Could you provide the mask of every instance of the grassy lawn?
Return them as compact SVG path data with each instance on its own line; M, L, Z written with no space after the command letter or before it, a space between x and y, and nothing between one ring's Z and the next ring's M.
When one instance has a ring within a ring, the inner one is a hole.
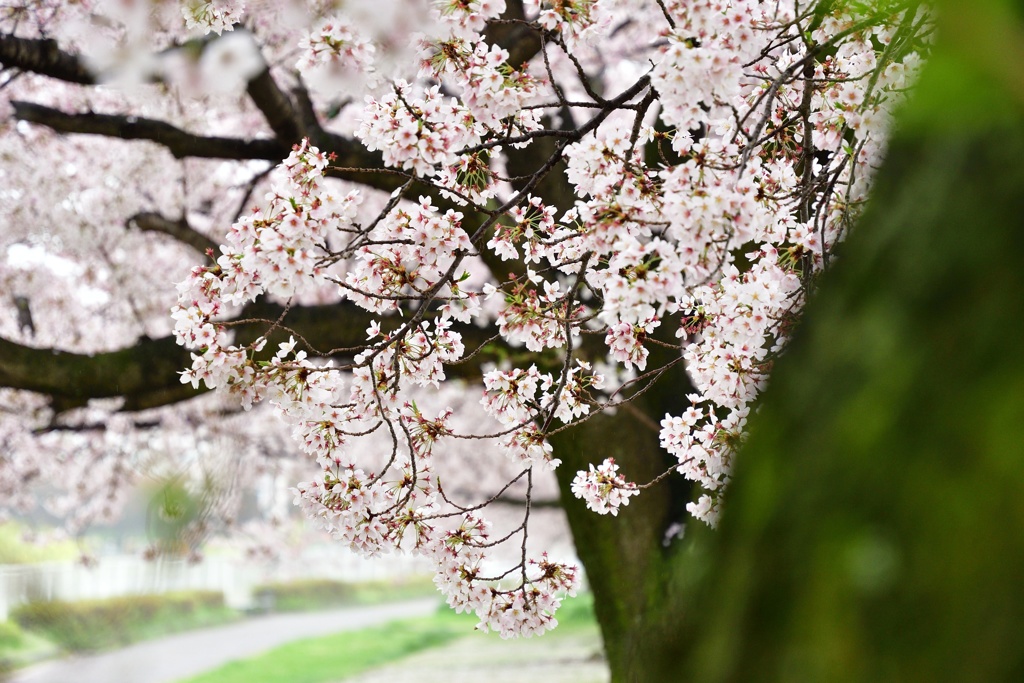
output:
M19 627L16 623L3 620L0 624L0 681L5 673L32 662L52 655L58 651L58 646L38 635L26 632Z
M258 656L229 663L221 667L187 680L187 683L318 683L337 680L395 660L421 650L441 645L463 636L471 631L476 618L454 614L448 609L429 617L398 621L379 626L298 641L276 648Z
M323 683L342 680L378 666L388 664L419 651L440 646L471 634L477 617L470 615L459 615L443 607L438 613L430 617L398 621L385 625L293 642L252 658L233 662L180 683ZM567 602L558 615L560 624L555 633L571 634L595 627L591 597L587 595Z

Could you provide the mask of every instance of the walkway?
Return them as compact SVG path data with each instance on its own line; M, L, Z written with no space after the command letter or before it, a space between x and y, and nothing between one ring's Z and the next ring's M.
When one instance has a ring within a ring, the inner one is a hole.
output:
M171 683L216 667L229 661L249 657L290 641L361 628L397 619L431 614L438 607L438 600L432 598L413 601L312 613L275 615L253 618L231 625L188 632L136 644L123 649L89 656L76 656L44 663L16 672L9 681L16 683Z
M502 641L496 634L470 634L450 644L417 653L391 664L345 679L345 683L607 683L610 674L601 653L600 637L595 627L561 632L557 630L538 638Z

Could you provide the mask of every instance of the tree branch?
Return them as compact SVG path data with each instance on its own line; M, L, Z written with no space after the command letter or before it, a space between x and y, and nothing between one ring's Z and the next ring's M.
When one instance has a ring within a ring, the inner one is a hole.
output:
M23 109L15 112L19 118L46 125L62 132L76 132L106 135L128 139L151 139L167 146L176 157L193 156L233 158L265 158L278 161L286 155L291 145L300 141L302 134L294 107L273 78L268 67L248 82L247 91L252 100L264 115L277 138L277 142L268 141L250 146L250 142L223 138L202 138L188 134L164 122L133 117L108 118L104 115L89 114L92 120L72 119L73 115L56 116L55 110L27 103L19 103ZM78 56L61 50L54 40L20 38L0 33L0 64L82 85L94 85L97 81L96 76ZM202 153L201 148L211 143L218 149ZM123 134L115 128L132 127Z
M140 339L134 346L115 351L91 355L71 353L53 349L29 348L0 337L0 385L41 393L52 397L54 409L58 412L84 405L91 398L126 397L126 410L139 410L190 398L203 392L180 383L178 372L191 362L187 351L177 345L172 336L159 339Z
M555 508L562 509L562 501L555 499L530 499L528 502L526 498L517 498L509 496L500 496L490 501L493 503L518 507L526 507L528 503L531 508L544 508L548 509Z
M55 349L27 347L0 337L0 386L36 392L52 397L53 409L59 412L84 405L91 399L124 397L124 411L137 411L179 402L206 392L205 388L195 389L189 384L181 384L180 372L192 364L190 351L177 344L173 336L158 339L140 338L132 346L113 351L91 354L72 353ZM247 345L263 334L268 337L268 348L273 348L293 334L316 349L327 350L359 347L367 343L365 331L376 316L348 302L329 305L294 307L288 310L283 323L268 335L269 321L278 320L284 312L284 306L259 300L243 308L232 327L238 343ZM494 358L487 353L476 355L470 362L446 366L447 376L455 378L479 378L481 363ZM495 332L491 329L481 329L474 325L461 325L456 328L462 335L467 349L473 350L486 343Z
M295 109L287 95L278 85L272 76L268 67L248 82L247 93L263 114L280 143L288 147L299 142L304 133L301 129Z
M205 255L209 249L216 253L219 246L217 242L192 228L184 217L174 220L155 212L141 212L129 218L125 223L129 228L133 227L141 231L162 233L167 235Z
M30 39L20 38L7 34L0 34L0 64L8 68L16 68L48 76L69 82L90 85L96 82L94 75L77 56L60 50L56 41L51 39Z
M38 104L14 100L12 104L17 119L46 126L58 132L67 133L102 135L129 140L148 140L163 145L177 158L190 157L236 159L263 159L277 162L287 156L290 147L276 140L262 139L248 140L233 138L199 136L185 131L165 122L141 117L92 113L70 114Z

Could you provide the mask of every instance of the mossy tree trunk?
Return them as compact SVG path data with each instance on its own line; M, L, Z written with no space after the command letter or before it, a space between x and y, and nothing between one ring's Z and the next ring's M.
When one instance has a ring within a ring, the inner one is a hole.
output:
M602 415L591 420L587 428L559 434L554 439L555 452L564 461L557 471L564 504L580 559L586 569L613 682L622 683L675 680L670 674L679 662L669 655L675 646L675 630L681 611L677 599L681 585L672 571L678 564L679 543L665 544L665 532L676 520L683 521L678 501L687 499L674 493L666 483L635 498L616 516L601 516L589 510L568 491L574 472L611 455L631 478L650 479L660 473L664 452L658 447L657 434L626 412L612 416Z
M686 519L685 506L691 495L689 482L673 475L633 498L616 516L595 514L571 494L570 486L576 472L612 456L630 481L645 482L653 480L672 466L672 460L660 446L658 420L667 413L678 414L688 405L684 396L693 390L679 365L627 409L595 416L581 428L558 433L551 439L555 454L563 461L557 471L562 503L567 514L577 550L595 598L595 609L614 683L642 683L677 680L679 643L677 633L685 592L684 549L675 532Z

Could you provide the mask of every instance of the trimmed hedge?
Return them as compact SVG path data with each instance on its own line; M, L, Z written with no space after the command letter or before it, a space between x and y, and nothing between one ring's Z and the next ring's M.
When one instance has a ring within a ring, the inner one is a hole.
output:
M357 583L350 583L329 579L306 579L287 582L265 584L254 589L254 600L261 611L289 612L318 610L353 604L369 604L410 598L433 594L436 590L430 579L414 579Z
M328 579L307 579L283 583L271 583L259 586L253 592L254 601L261 609L269 611L304 611L350 604L355 600L356 591L352 584Z
M87 651L125 645L137 641L179 631L231 621L237 617L235 612L225 607L222 593L210 591L193 591L158 595L141 595L72 602L31 602L16 608L11 615L12 620L26 630L38 632L69 651Z

